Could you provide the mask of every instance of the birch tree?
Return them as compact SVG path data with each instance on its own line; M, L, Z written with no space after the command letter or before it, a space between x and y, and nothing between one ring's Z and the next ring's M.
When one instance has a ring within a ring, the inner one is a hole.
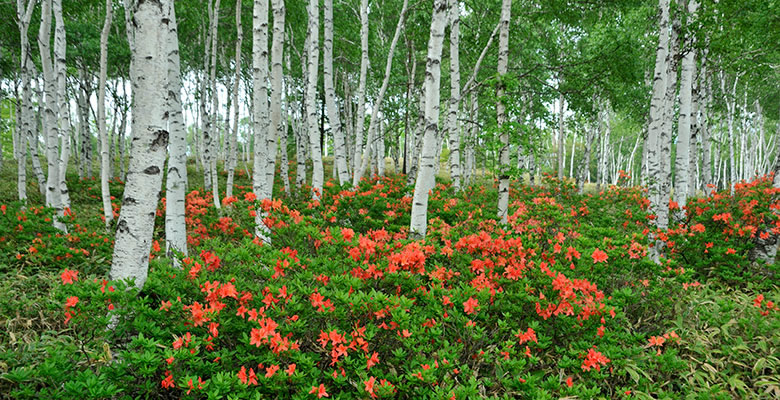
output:
M661 194L661 171L660 148L664 101L666 90L667 55L669 42L669 0L659 0L660 17L658 22L659 34L653 80L652 98L650 105L648 136L646 144L647 150L647 161L648 181L650 185L650 211L656 214L668 212L668 207ZM651 248L650 256L654 261L659 262L660 242ZM666 226L660 220L656 218L656 228L665 230Z
M178 36L178 26L173 2L170 6L170 16L164 43L165 49L163 55L167 57L168 98L167 108L169 112L169 155L166 179L166 206L165 225L166 253L169 258L173 259L175 267L180 265L175 253L181 253L185 258L188 254L185 214L186 207L185 200L185 192L188 180L186 161L187 163L186 127L182 117L180 63L180 56Z
M113 211L110 197L109 182L109 171L110 167L109 150L109 144L106 129L106 118L105 103L107 67L107 53L108 41L113 15L113 0L106 0L106 13L100 39L100 63L97 110L98 129L101 145L101 195L103 206L103 213L107 230L113 219ZM88 129L85 125L81 129Z
M267 135L267 159L265 171L266 177L266 185L268 197L272 197L273 185L274 184L277 147L277 138L285 134L281 108L282 100L283 68L282 69L284 40L285 8L283 0L272 0L273 16L274 16L273 27L273 37L271 57L271 71L270 122Z
M133 139L131 143L131 152L121 210L118 221L110 276L112 280L122 280L132 278L136 287L142 288L147 278L149 257L154 226L155 212L159 199L162 180L162 172L169 136L167 129L168 119L167 99L169 91L167 79L168 69L165 55L167 28L173 4L172 0L153 1L130 1L126 11L131 17L131 24L126 27L133 30L135 44L132 49L132 83L133 89L132 122Z
M71 129L70 112L69 107L70 103L67 94L67 78L66 55L67 44L65 26L62 7L62 0L53 0L53 9L55 21L54 52L54 65L56 76L56 97L58 104L57 108L59 113L57 118L60 141L59 147L58 168L58 189L60 192L60 199L63 209L70 209L70 199L66 179L67 167L69 162L70 152L70 133Z
M213 199L215 206L218 210L221 206L219 191L217 168L218 132L217 123L219 102L217 88L216 72L217 66L217 51L218 35L220 0L216 0L212 11L211 36L211 59L210 80L211 110L209 121L208 136L204 139L205 151L207 162L206 168L211 178Z
M30 140L33 136L33 111L31 80L32 64L28 34L33 12L36 4L36 0L17 0L17 23L20 33L20 64L21 105L18 120L22 123L16 128L17 134L17 194L20 201L24 204L27 199L26 187L27 183L26 174L26 146L38 146Z
M503 80L507 72L509 45L509 29L511 10L511 0L503 0L501 12L499 36L498 62L497 66L499 79L499 84L497 90L497 98L496 111L498 128L500 133L499 177L498 200L498 217L503 224L507 223L508 215L509 191L509 175L508 171L510 163L509 133L507 125L506 108L504 103L505 87Z
M334 144L334 169L337 173L339 183L344 186L349 180L349 172L347 166L347 161L344 128L340 120L338 107L336 103L336 98L334 85L333 50L333 0L325 0L324 7L324 30L323 53L323 77L326 103L326 107L328 112L328 120L333 134Z
M424 86L425 99L424 104L425 132L423 139L420 167L417 176L412 204L410 227L410 236L414 238L424 238L427 230L427 210L429 191L435 186L434 163L439 161L435 159L436 149L436 136L438 132L440 88L440 66L445 27L447 23L447 0L435 0L433 4L433 11L428 48Z
M379 140L383 142L382 136L376 133L378 127L381 123L381 119L379 115L382 104L390 81L393 58L398 40L403 27L408 4L408 0L404 0L402 8L387 58L386 62L385 73L381 87L372 107L372 115L369 124L367 139L359 169L354 173L353 186L356 186L365 173L370 161L370 148ZM383 152L376 156L384 162ZM356 160L360 158L356 154Z
M322 192L324 177L322 155L322 151L320 141L320 131L317 122L317 90L319 59L319 0L310 0L308 14L309 18L308 23L310 33L308 63L307 71L308 75L308 84L305 99L307 103L307 126L311 155L311 159L313 164L312 181L313 198L317 199L321 196Z
M459 1L450 0L450 81L451 91L449 103L449 110L447 122L447 128L449 135L449 145L450 153L449 157L450 173L454 190L459 191L461 186L460 155L460 126L458 120L458 114L460 106L460 73L459 50L459 40L460 8Z
M267 180L264 172L266 166L267 148L266 137L268 130L268 95L266 83L268 72L268 0L255 0L253 10L253 100L252 104L253 120L254 154L253 167L253 191L259 200L270 198L272 192L267 187ZM256 227L255 233L260 239L267 240L268 229L263 222L263 213L259 209L255 217Z
M682 214L686 204L690 183L690 163L692 112L692 94L694 77L696 66L692 35L687 40L688 45L682 61L679 94L680 102L675 170L675 189L674 194L675 200ZM688 0L689 25L696 12L698 5L697 0Z
M60 133L57 118L59 114L59 105L57 101L56 79L52 61L50 42L51 36L52 0L42 0L41 21L38 41L42 65L45 97L44 104L44 117L43 124L46 135L46 154L48 167L46 185L46 205L56 210L53 222L55 227L65 232L66 228L60 218L64 216L64 208L61 197L59 167L59 139Z
M357 186L360 178L359 173L362 163L361 156L363 147L363 133L365 114L366 79L369 61L368 50L368 0L361 0L360 7L360 15L361 27L360 31L361 43L361 58L360 71L357 95L357 113L354 131L355 135L353 166L353 186Z
M228 147L227 166L228 174L226 184L226 197L233 197L233 190L235 169L237 164L237 139L238 133L240 105L239 100L239 92L241 75L242 57L243 31L241 20L241 15L242 7L241 0L236 0L235 9L236 7L236 14L235 19L236 23L237 37L235 49L235 68L233 93L233 125L228 142Z

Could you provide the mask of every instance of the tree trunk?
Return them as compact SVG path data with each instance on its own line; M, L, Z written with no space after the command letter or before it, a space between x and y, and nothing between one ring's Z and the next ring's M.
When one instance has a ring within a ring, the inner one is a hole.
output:
M680 88L680 101L675 172L675 189L674 193L675 201L679 205L680 217L684 217L684 209L689 194L690 166L692 111L692 99L693 81L696 67L694 42L692 35L684 42L687 43L681 67ZM688 0L689 24L693 25L693 21L698 5L697 0Z
M508 217L509 193L509 171L510 164L509 131L509 127L505 126L507 122L506 109L503 98L505 94L505 83L502 81L507 73L509 46L508 48L510 18L511 12L511 0L503 0L501 12L501 27L499 33L499 43L497 67L499 78L499 82L497 90L497 100L496 109L498 129L500 133L499 176L498 201L498 217L502 224L506 224ZM562 165L559 161L559 175L563 175ZM561 123L561 141L563 137L562 122ZM558 159L562 160L561 152ZM563 110L563 106L561 105L561 114ZM563 99L561 95L561 104Z
M215 208L219 209L221 205L219 193L217 166L218 138L218 130L217 123L219 104L216 75L219 14L221 0L216 0L212 13L211 36L211 61L210 82L211 98L212 104L211 109L211 113L209 121L208 138L205 142L205 146L206 152L210 152L206 167L210 170L209 175L211 176L213 200Z
M243 30L241 22L241 18L242 4L241 0L236 0L235 8L237 13L235 17L237 33L237 38L235 50L235 71L232 103L234 108L233 123L232 131L228 141L228 150L227 163L228 174L226 184L226 197L233 196L234 175L237 164L237 139L238 133L240 105L239 100L239 94L241 74L242 56Z
M273 36L271 58L271 83L270 106L270 123L268 127L266 140L267 146L265 174L267 192L269 199L273 194L273 187L276 169L277 147L277 138L283 134L283 125L281 108L283 71L282 67L283 57L285 12L284 2L281 0L272 0L271 4L272 6L274 19L273 26Z
M558 135L557 158L557 165L558 179L563 181L565 168L565 136L564 123L565 101L562 91L559 95L558 106L559 106L558 125Z
M100 39L100 63L97 110L98 127L101 144L101 195L106 229L108 229L113 219L113 212L109 187L109 170L110 166L109 151L109 146L106 128L106 121L105 100L107 69L107 52L108 38L111 26L113 14L113 0L106 0L106 13ZM82 126L82 130L88 127Z
M38 40L45 88L44 119L44 124L46 135L46 154L48 167L46 185L46 205L53 208L55 212L53 223L56 228L62 231L66 230L65 224L60 220L64 215L64 207L61 194L59 169L60 165L59 141L60 131L57 119L59 114L59 105L57 99L57 82L52 63L52 58L50 46L51 36L52 0L44 0L42 4L41 21Z
M319 58L319 0L310 0L308 13L309 17L308 21L310 34L307 74L308 72L308 84L305 99L307 103L307 124L309 141L311 152L311 158L313 166L312 181L313 199L319 199L322 194L324 176L320 133L317 121L317 93Z
M648 182L650 186L650 212L657 215L663 213L664 208L668 213L668 207L661 194L662 189L661 166L661 155L660 151L661 141L661 132L663 124L664 98L666 91L666 85L667 57L669 41L668 25L669 21L669 0L659 0L660 15L659 24L659 35L654 72L652 97L650 107L647 146L647 156ZM660 251L659 247L661 242L657 241L655 246L651 248L650 256L654 261L659 262ZM665 230L666 226L656 218L656 228Z
M66 179L67 168L70 156L70 140L71 126L69 105L70 103L67 94L67 86L66 49L67 45L65 27L62 11L62 0L54 0L53 7L55 22L55 27L54 64L57 82L57 98L59 115L58 119L61 143L60 147L58 171L58 188L63 209L70 209L70 199Z
M340 185L346 184L349 180L349 174L347 168L344 128L340 120L338 107L336 103L334 83L333 54L333 0L325 0L324 7L324 12L323 75L326 104L328 115L329 124L333 135L334 143L334 162L333 169L337 174Z
M449 159L450 173L453 187L456 192L460 190L461 185L460 156L460 128L458 120L458 115L460 103L460 74L459 51L459 20L460 8L459 1L450 0L450 79L451 93L449 103L449 112L447 122L447 129L449 136Z
M132 16L132 23L127 28L133 30L136 43L132 51L133 102L132 119L133 140L131 144L131 154L121 211L118 221L110 278L114 280L134 279L135 286L140 289L144 285L148 272L149 253L154 226L155 212L159 199L162 180L162 174L169 134L165 128L168 122L167 98L169 90L167 82L167 66L162 43L168 33L167 25L173 5L172 0L161 0L157 2L144 1L134 2L126 12Z
M387 58L384 78L378 95L372 107L372 115L369 125L366 143L361 162L353 177L353 186L357 186L365 173L370 161L370 150L375 141L377 127L380 122L379 113L389 83L393 58L398 40L403 27L408 4L408 0L404 0L402 8Z
M17 128L17 134L18 138L16 147L17 153L17 194L20 201L25 205L27 200L26 148L28 142L31 148L38 145L32 141L34 125L34 115L31 84L33 63L30 54L30 46L28 36L29 27L36 4L36 0L17 0L17 23L19 28L21 41L20 63L21 93L21 104L19 116L21 123ZM39 179L39 187L41 182Z
M185 214L185 193L188 179L186 163L187 159L186 125L182 119L180 57L178 35L178 29L174 5L171 3L169 20L165 40L165 49L163 55L167 58L167 62L168 92L168 102L166 106L169 113L169 156L166 180L166 208L165 223L166 253L168 257L174 261L174 266L180 266L177 252L186 257L188 253ZM233 160L235 160L235 142L234 137L232 141L233 151Z
M268 104L268 93L266 85L268 74L268 0L255 0L253 10L253 114L254 148L253 191L259 200L268 199L272 197L272 188L268 188L265 172L267 165ZM268 241L268 229L263 221L264 213L258 208L255 219L256 224L255 235L262 240Z
M363 154L363 133L365 114L365 97L367 72L369 60L368 53L368 0L361 0L360 12L361 20L361 59L360 72L357 96L357 110L356 121L354 130L355 134L353 165L353 186L357 186L360 178L359 174L362 163L361 154ZM367 142L366 146L370 145Z
M578 176L578 191L580 194L584 194L584 186L587 179L586 175L589 175L589 171L591 162L591 150L593 142L598 133L599 122L597 121L587 133L585 138L583 160L579 167Z
M439 161L435 160L436 148L436 136L438 132L440 88L440 65L445 27L447 23L447 0L434 0L433 11L428 48L424 89L425 93L424 109L425 129L423 140L421 163L416 181L412 205L410 227L410 237L415 238L424 238L427 230L427 210L429 191L435 186L434 163Z

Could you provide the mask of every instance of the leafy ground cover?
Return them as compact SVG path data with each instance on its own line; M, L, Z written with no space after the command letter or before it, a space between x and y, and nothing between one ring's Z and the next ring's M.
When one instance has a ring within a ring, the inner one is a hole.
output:
M224 199L220 211L211 204L211 195L195 189L186 196L190 252L177 269L165 255L163 233L164 201L160 205L148 280L142 292L107 280L112 240L100 218L98 181L85 180L72 183L73 210L67 218L70 234L60 234L51 227L48 209L11 202L14 187L3 187L0 205L0 398L207 398L211 399L522 398L546 399L563 398L777 398L780 394L780 340L778 268L748 261L754 238L778 227L776 193L767 177L739 186L733 196L723 192L692 200L673 228L658 234L668 250L660 265L647 260L650 228L645 193L641 188L611 187L603 192L579 195L571 185L548 178L539 186L512 185L509 223L504 227L495 220L496 189L491 182L456 193L445 183L432 188L427 239L421 242L408 239L410 190L401 176L365 181L353 191L328 182L320 202L310 200L307 189L270 201L258 202L245 175L237 178L236 197ZM260 243L253 235L255 210L262 212L271 231L272 244ZM112 194L121 198L122 182L112 182Z

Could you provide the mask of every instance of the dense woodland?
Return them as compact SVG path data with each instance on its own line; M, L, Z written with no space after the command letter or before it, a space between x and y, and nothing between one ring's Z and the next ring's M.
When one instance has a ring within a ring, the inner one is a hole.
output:
M780 231L780 0L480 0L126 0L122 1L0 0L0 281L0 324L0 398L378 398L780 398L777 246Z

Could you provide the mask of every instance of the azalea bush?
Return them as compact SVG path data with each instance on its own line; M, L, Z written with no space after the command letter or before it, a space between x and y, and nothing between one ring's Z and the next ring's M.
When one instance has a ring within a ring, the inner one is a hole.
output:
M0 251L12 260L3 272L38 271L47 279L42 287L10 286L5 290L33 290L44 295L35 303L45 318L28 341L0 335L0 391L12 398L329 398L561 398L638 398L770 395L769 385L779 385L769 371L780 363L772 354L780 339L777 312L778 291L771 281L752 284L746 271L753 269L747 257L754 237L775 225L773 193L765 179L738 188L739 198L722 193L692 201L675 226L659 235L667 247L660 266L647 259L652 218L643 189L611 186L602 193L579 195L572 185L549 178L540 186L512 185L509 222L503 226L494 217L495 192L490 184L466 188L457 194L448 184L438 184L431 192L427 240L410 240L408 230L411 197L404 176L365 180L356 188L343 188L329 181L319 199L312 200L305 190L262 201L253 196L249 182L239 177L233 197L223 199L217 211L211 192L190 191L186 204L189 256L181 255L177 267L164 254L163 218L166 202L161 200L147 283L140 292L129 282L113 282L106 278L112 246L96 210L66 217L72 233L62 236L49 227L50 209L2 206ZM742 379L751 368L732 368L729 376L691 373L691 368L706 369L706 356L719 340L738 347L741 339L761 348L749 352L723 347L719 357L750 361L759 379ZM709 326L734 325L728 338L702 338ZM258 213L267 241L254 236ZM7 322L14 311L9 306L0 310ZM773 266L760 266L764 274L777 273ZM722 302L729 295L740 300Z

